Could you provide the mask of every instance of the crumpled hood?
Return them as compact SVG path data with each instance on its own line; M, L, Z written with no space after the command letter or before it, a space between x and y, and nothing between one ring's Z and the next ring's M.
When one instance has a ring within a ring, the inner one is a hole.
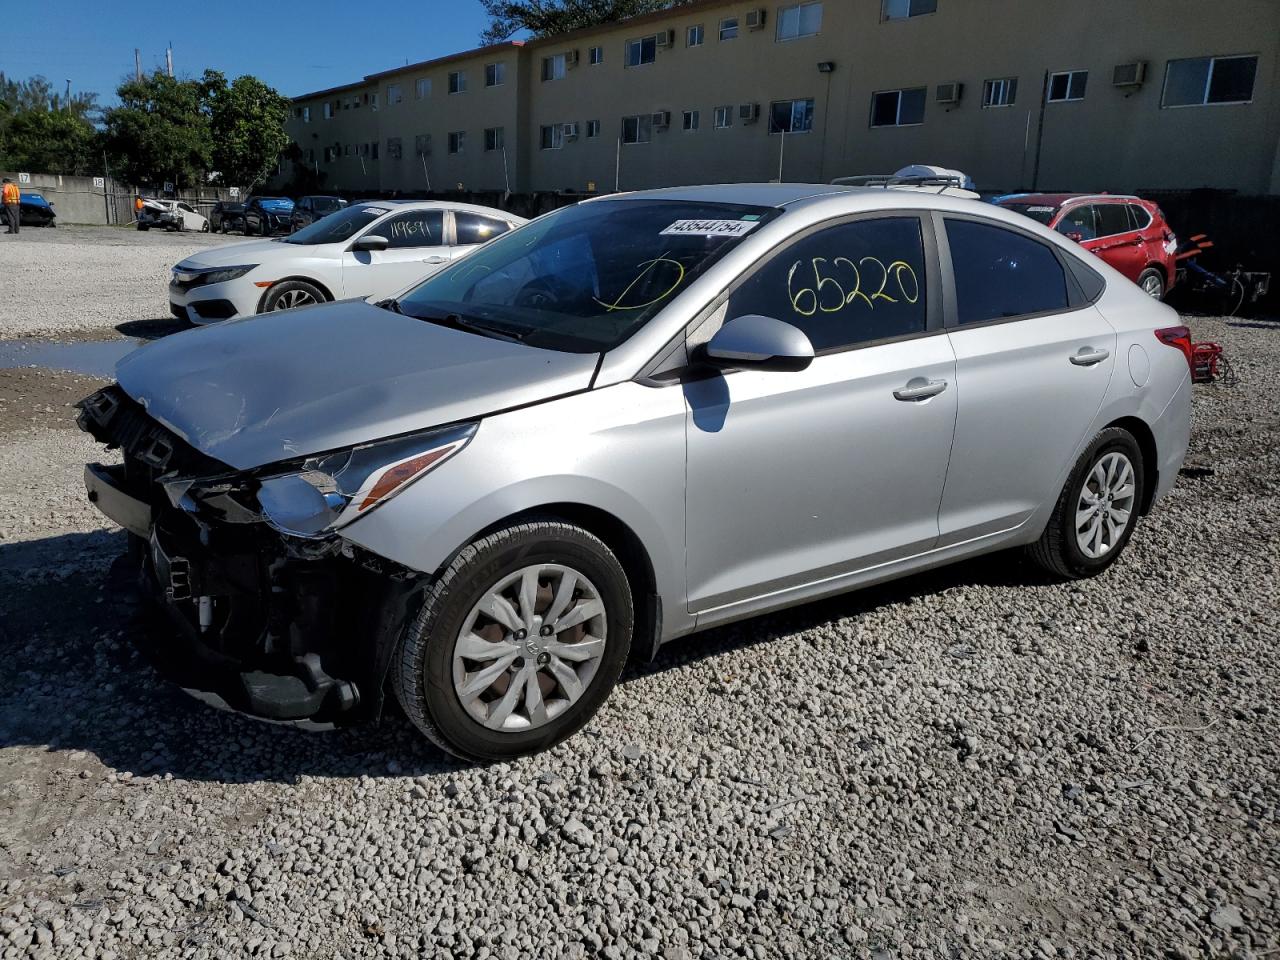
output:
M235 320L174 335L135 350L116 365L117 379L124 390L155 417L197 449L239 470L462 420L588 388L599 356L544 350L436 325L353 300Z

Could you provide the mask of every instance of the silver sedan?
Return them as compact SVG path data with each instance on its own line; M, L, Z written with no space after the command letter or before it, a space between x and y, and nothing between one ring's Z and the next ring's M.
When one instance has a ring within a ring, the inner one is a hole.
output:
M543 749L575 733L604 701L627 660L699 630L992 551L1019 547L1060 578L1095 576L1119 559L1139 519L1174 483L1189 437L1189 334L1172 311L1058 234L998 207L915 191L779 184L694 187L605 197L553 212L502 236L391 301L334 303L176 335L124 359L115 385L83 402L82 427L125 450L124 469L89 465L91 499L135 535L131 555L182 638L165 640L179 682L211 702L275 720L344 725L376 717L392 697L425 734L461 757L503 758Z

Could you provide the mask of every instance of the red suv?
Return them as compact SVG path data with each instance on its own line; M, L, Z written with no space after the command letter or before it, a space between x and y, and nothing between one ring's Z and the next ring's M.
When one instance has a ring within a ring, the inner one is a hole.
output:
M1161 299L1175 283L1177 240L1158 205L1136 197L1104 194L1014 194L995 198L993 202L1026 215L1076 241L1137 284L1152 297Z

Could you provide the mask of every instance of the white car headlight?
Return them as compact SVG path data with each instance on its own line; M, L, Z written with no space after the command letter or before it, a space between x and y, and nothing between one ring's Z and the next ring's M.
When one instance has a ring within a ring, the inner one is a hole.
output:
M321 456L307 458L292 469L261 479L256 500L269 523L282 533L305 538L322 537L364 515L446 461L464 447L474 435L479 424L473 423L380 441Z
M176 282L192 286L215 284L225 282L239 278L256 268L257 264L247 264L216 268L190 268L180 265L173 268L173 277Z

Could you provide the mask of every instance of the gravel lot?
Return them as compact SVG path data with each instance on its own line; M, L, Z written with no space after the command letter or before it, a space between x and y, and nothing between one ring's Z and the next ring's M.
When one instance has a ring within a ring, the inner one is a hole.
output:
M99 451L66 423L67 404L94 387L89 379L32 370L0 371L0 776L0 957L194 958L519 957L1268 957L1280 950L1280 322L1189 319L1197 337L1223 341L1241 377L1238 387L1197 387L1191 468L1136 533L1123 560L1096 581L1053 584L1016 556L997 556L702 635L666 648L656 663L633 668L587 733L545 755L517 763L467 767L432 751L398 716L371 730L313 735L218 713L163 685L129 646L131 611L107 588L107 567L122 535L105 528L80 494L80 465ZM163 273L192 239L119 233L89 247L62 230L4 247L5 331L39 332L73 315L59 273L93 292L95 328L161 315Z

